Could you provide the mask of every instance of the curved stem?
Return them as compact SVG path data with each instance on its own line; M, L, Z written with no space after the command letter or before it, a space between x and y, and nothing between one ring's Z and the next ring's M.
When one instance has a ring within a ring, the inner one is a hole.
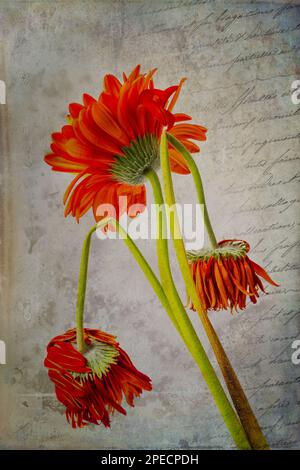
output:
M201 205L203 205L203 215L205 227L207 231L211 244L214 248L218 246L217 240L212 227L209 216L207 208L201 175L195 162L191 155L187 150L184 145L180 142L172 135L167 133L167 137L169 141L175 149L183 155L187 162L189 168L194 180L198 197L199 203Z
M179 326L177 321L174 315L166 295L161 284L150 266L134 242L123 228L116 219L111 219L110 223L115 226L122 239L129 250L134 257L159 299L162 305L167 312L172 322L179 334L181 334Z
M132 254L138 263L168 314L175 327L180 334L199 367L220 410L237 446L242 449L249 449L250 447L245 434L238 419L235 414L225 394L200 342L184 309L185 318L181 318L174 314L168 299L161 285L153 271L133 241L119 223L115 219L108 217L90 229L85 239L83 244L79 276L78 285L78 293L76 313L77 345L79 351L84 353L84 336L83 319L88 267L89 256L91 237L97 228L112 224L114 225Z
M147 172L147 177L152 187L156 207L157 223L157 253L158 265L162 286L169 295L171 303L176 307L181 304L181 300L179 296L175 285L173 279L170 266L167 232L166 219L164 211L164 201L161 186L157 174L153 169Z
M186 345L199 368L221 414L237 446L242 449L250 449L249 443L243 428L229 401L201 343L187 314L176 289L173 279L170 267L168 251L168 245L166 237L166 225L164 209L164 202L160 183L155 171L151 170L147 173L148 179L152 186L153 190L157 213L158 227L158 237L157 242L158 260L162 284L166 293L175 317L179 326L182 337Z
M83 243L78 282L78 289L76 311L76 330L77 348L79 352L83 353L85 348L84 337L84 329L83 325L84 309L85 297L87 280L87 276L89 257L90 245L91 237L97 228L97 224L89 231Z
M83 323L85 298L89 257L91 238L92 234L99 228L108 224L109 223L115 226L130 251L138 263L159 299L162 305L166 310L171 320L178 332L179 332L179 328L167 298L158 279L145 259L135 244L116 220L112 218L106 218L91 228L86 237L83 244L82 251L79 275L76 314L76 329L77 349L82 353L85 347L84 340L84 330Z
M227 386L235 407L245 430L250 443L254 449L269 449L268 444L251 407L242 387L226 353L206 313L202 307L189 267L182 235L178 238L180 231L177 214L175 209L173 213L173 217L170 221L171 227L171 233L176 232L177 238L173 238L174 246L180 267L186 286L190 298L195 306L214 352L223 375ZM175 198L171 173L168 155L168 145L167 138L174 147L183 154L195 179L198 183L197 190L201 197L200 202L205 203L201 178L197 167L188 151L172 136L168 135L163 136L161 142L161 163L166 199L167 203L175 208Z

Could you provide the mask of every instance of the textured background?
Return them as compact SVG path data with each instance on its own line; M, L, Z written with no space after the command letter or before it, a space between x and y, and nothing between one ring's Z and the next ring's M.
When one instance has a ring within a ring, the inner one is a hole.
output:
M252 258L265 266L281 286L242 313L232 316L227 312L215 312L211 317L272 446L276 448L299 448L299 367L291 363L292 341L300 339L299 326L299 128L297 122L299 107L291 102L291 83L299 77L299 2L196 1L1 1L0 6L0 78L7 84L7 105L1 105L1 246L2 284L1 337L7 344L7 365L1 365L0 444L2 448L99 448L231 448L232 443L198 371L170 325L169 320L121 242L95 240L92 245L86 312L87 324L114 333L140 369L152 377L155 390L142 396L126 416L115 415L111 430L92 426L82 430L73 430L66 424L62 408L57 402L43 365L46 345L50 338L73 325L77 278L82 239L93 222L91 215L84 216L78 227L74 219L63 219L62 194L71 177L51 172L42 159L49 147L50 133L62 126L69 101L79 101L83 91L98 96L104 73L128 72L139 62L145 70L158 66L157 82L160 88L177 83L182 76L188 77L176 110L192 114L194 121L209 127L208 138L197 161L203 174L210 211L219 238L242 237L252 245ZM196 201L190 176L174 178L180 202ZM140 245L154 265L155 261L154 242L144 240ZM183 293L179 270L174 265L174 275ZM202 335L198 320L193 320Z

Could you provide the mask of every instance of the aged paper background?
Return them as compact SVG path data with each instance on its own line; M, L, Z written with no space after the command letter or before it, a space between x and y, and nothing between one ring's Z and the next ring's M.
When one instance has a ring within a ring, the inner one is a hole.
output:
M252 258L265 266L281 286L242 313L232 316L227 312L216 312L211 316L273 448L300 448L299 377L300 367L291 362L293 340L299 339L299 177L299 106L291 102L291 83L299 77L299 2L186 0L156 1L0 1L0 79L5 80L7 88L7 105L1 105L1 247L2 283L1 338L7 344L7 365L0 365L1 397L0 406L1 448L60 448L64 449L139 448L232 448L232 443L202 379L139 270L120 242L93 242L86 310L88 324L115 333L138 367L153 378L154 391L143 395L126 417L115 415L111 430L92 426L83 430L73 430L66 424L62 408L57 402L43 365L46 345L50 338L73 325L77 277L82 239L92 223L91 215L85 216L78 226L74 220L63 218L62 195L71 177L51 172L43 162L43 156L49 149L50 133L62 126L69 102L79 101L82 91L98 96L104 73L128 71L139 62L144 70L158 66L157 83L161 88L177 83L182 76L188 77L176 110L192 114L194 121L209 127L208 140L197 159L204 178L209 207L219 239L238 237L248 240L252 248ZM196 201L191 177L175 177L177 195L181 202ZM154 242L144 241L139 244L155 264ZM174 262L175 279L184 290ZM201 328L195 316L193 320L202 337Z

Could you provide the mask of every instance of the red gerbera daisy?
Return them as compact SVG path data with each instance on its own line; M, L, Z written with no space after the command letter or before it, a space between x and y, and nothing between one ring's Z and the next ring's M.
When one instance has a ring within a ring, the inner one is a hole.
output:
M190 268L201 303L205 310L213 310L226 309L229 307L231 311L238 308L243 309L246 307L246 298L249 297L252 303L256 303L259 296L259 290L266 292L260 278L261 277L274 286L279 286L270 277L263 268L251 260L247 255L250 249L249 243L241 240L224 240L219 242L217 248L199 250L187 252ZM190 308L195 309L192 303L190 303Z
M56 171L72 173L77 175L68 187L64 197L65 215L72 214L77 220L92 207L96 221L107 215L112 215L118 218L126 211L132 217L146 205L144 177L148 170L159 166L159 140L164 127L187 147L190 152L198 152L200 148L188 139L205 140L206 129L202 126L181 122L192 119L189 115L172 113L183 83L184 79L178 84L163 90L154 87L153 78L156 68L147 74L141 74L139 64L128 77L123 73L123 83L111 74L104 77L104 90L97 100L86 94L83 95L83 104L73 103L69 106L69 124L64 126L60 132L52 134L51 153L45 156L45 161ZM183 174L190 173L182 155L170 146L170 161L172 171ZM114 214L109 213L109 206L105 214L97 214L97 209L104 204L112 206L115 210ZM119 203L120 196L127 196L127 204ZM130 211L130 207L137 205L136 210Z
M97 424L103 423L107 427L111 426L109 415L116 410L123 414L127 414L122 406L123 394L129 406L134 406L134 397L139 397L143 390L152 390L150 379L135 368L125 351L121 349L114 336L98 330L85 328L84 333L84 338L87 350L82 355L76 348L76 330L72 329L63 334L52 339L47 348L47 356L44 363L47 368L50 379L54 382L57 399L66 407L66 416L68 421L72 423L72 427L82 427L90 423Z

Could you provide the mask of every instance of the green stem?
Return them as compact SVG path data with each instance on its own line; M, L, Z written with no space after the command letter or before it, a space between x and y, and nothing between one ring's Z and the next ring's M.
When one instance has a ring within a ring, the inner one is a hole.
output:
M168 293L171 301L176 307L181 304L181 300L178 294L171 271L170 265L168 244L167 235L166 219L164 211L164 201L160 183L156 173L153 169L147 172L147 177L153 189L154 200L156 205L157 225L157 257L160 276L163 289Z
M121 236L125 244L131 253L134 257L159 299L162 305L167 312L172 322L176 329L180 335L180 330L176 319L170 306L169 302L161 284L157 278L155 274L142 254L134 242L123 228L116 219L111 219L111 224L115 225L116 229Z
M175 327L183 339L203 374L205 378L228 427L238 447L242 449L249 449L250 447L242 428L229 402L198 338L183 308L186 318L182 319L175 315L167 297L161 285L153 271L133 241L126 232L114 218L106 218L90 229L85 239L83 244L78 285L78 294L76 314L77 340L77 347L80 352L84 352L84 336L83 319L88 267L91 236L97 229L108 224L114 224L121 237L141 268L169 316Z
M239 448L244 449L250 449L249 443L243 428L229 401L213 368L186 312L176 289L173 279L170 267L168 251L168 245L166 237L166 231L164 207L164 202L160 183L155 171L151 170L147 174L148 179L152 185L157 212L158 226L158 238L157 243L158 259L162 285L167 295L171 307L178 324L183 339L200 370L209 389L234 441Z
M78 282L78 290L76 312L76 320L77 344L77 348L79 352L83 353L85 348L84 337L84 329L83 325L84 309L87 278L88 264L89 260L89 256L91 237L97 228L97 226L93 226L88 233L83 243Z
M218 243L211 224L207 208L203 186L201 176L197 166L194 160L183 144L170 134L167 134L167 138L174 148L183 155L186 160L194 180L200 205L203 205L203 214L204 222L211 244L213 248L217 247Z
M162 305L166 310L173 324L179 333L178 326L167 298L158 279L145 259L135 244L126 232L115 219L109 217L103 220L91 228L86 237L83 244L80 267L78 285L78 290L76 314L77 348L80 352L84 352L85 345L84 340L84 330L83 323L86 288L91 236L97 229L110 224L114 225L130 251L138 263L156 294L161 302Z
M203 188L199 171L192 157L185 147L172 136L169 134L162 137L161 146L161 162L166 199L167 203L174 208L173 217L170 221L171 229L171 233L177 232L177 238L173 238L176 254L185 283L188 294L192 301L198 313L203 326L214 352L233 402L244 428L250 443L253 449L268 449L269 447L248 400L226 353L208 317L201 304L189 267L184 244L182 236L178 237L180 230L176 211L174 191L168 155L168 139L175 148L183 154L194 177L199 197L199 201L201 204L205 203ZM212 230L210 222L209 226Z

